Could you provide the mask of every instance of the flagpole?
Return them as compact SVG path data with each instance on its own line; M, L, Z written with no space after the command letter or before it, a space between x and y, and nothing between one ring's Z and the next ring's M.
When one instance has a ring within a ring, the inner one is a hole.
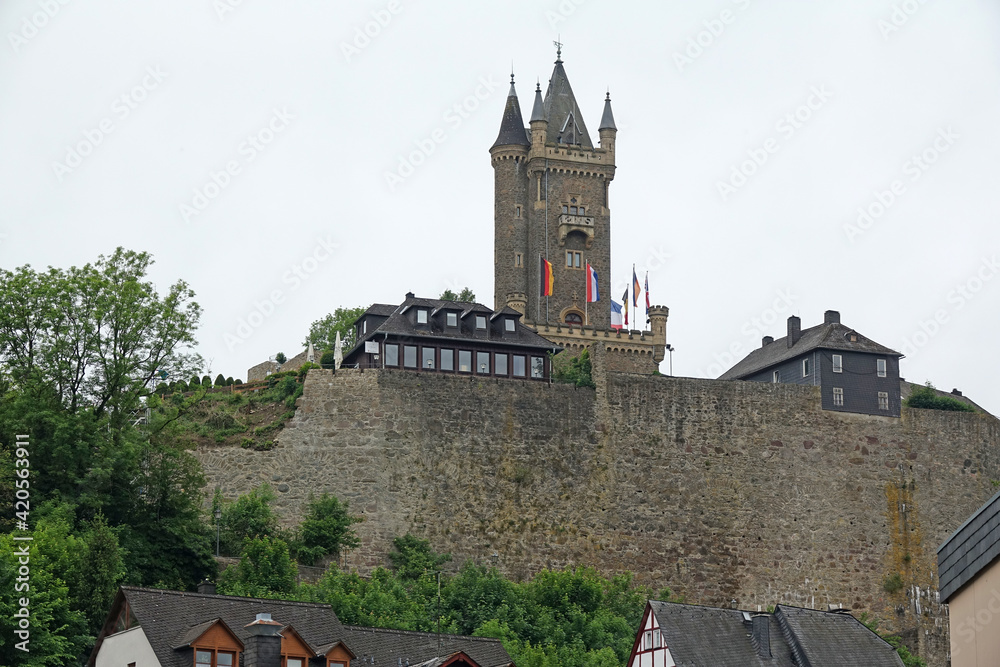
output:
M539 268L538 275L538 283L536 291L536 295L539 295L536 298L536 325L540 317L540 300L542 280L541 269L541 253L539 253L539 262L535 265Z
M584 323L589 326L589 313L588 309L589 303L589 297L590 273L590 267L589 262L586 266L585 274L585 318Z

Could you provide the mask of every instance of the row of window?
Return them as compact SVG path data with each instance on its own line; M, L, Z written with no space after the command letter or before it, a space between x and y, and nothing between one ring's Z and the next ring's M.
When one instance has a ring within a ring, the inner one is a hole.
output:
M429 320L429 311L426 309L417 309L416 314L416 320L417 324L428 324ZM445 322L447 327L458 327L458 313L448 311L446 314ZM487 326L487 317L484 315L475 315L475 326L476 330L486 330ZM512 318L504 318L504 327L506 332L514 332L516 329L516 321Z
M843 362L842 355L834 354L832 357L832 369L834 373L843 373ZM887 363L886 359L877 359L877 377L883 378L887 377ZM812 373L810 357L802 360L802 378L808 377ZM772 374L772 383L779 383L781 378L779 370L774 370Z
M565 205L565 203L562 207L562 214L579 215L585 215L585 206Z
M402 345L402 361L400 358L400 344L385 344L385 367L400 367L401 360L403 368L419 369L432 371L436 370L465 373L521 378L528 377L539 379L544 378L544 357L482 351L476 351L426 346Z
M661 641L661 632L657 629L644 631L641 644L639 648L640 651L656 649L662 646L666 646L666 642Z
M844 407L844 390L840 387L833 387L833 405L836 407ZM889 411L889 403L888 392L877 392L879 409L880 410Z

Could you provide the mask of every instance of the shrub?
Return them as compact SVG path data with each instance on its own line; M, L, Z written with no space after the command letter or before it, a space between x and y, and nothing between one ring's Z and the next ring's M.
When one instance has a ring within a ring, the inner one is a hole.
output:
M904 585L901 576L899 572L895 572L886 577L883 583L883 588L886 593L893 594L903 589Z
M325 369L333 369L335 365L335 352L332 350L327 350L322 353L321 357L320 362L321 367Z
M286 356L283 352L280 352L276 354L275 358L275 362L280 365L285 363L287 361L287 357Z
M168 393L170 390L169 386L165 383L161 382L156 385L154 393L162 395Z
M349 515L347 502L341 503L337 497L325 493L317 499L311 499L307 506L306 514L301 526L301 545L297 545L297 553L299 561L310 566L325 555L332 555L337 558L343 550L355 548L359 543L355 533L351 526L362 521L361 517Z
M192 391L196 387L201 385L201 380L198 375L193 375L188 385Z
M905 401L905 405L912 408L968 412L975 412L975 409L970 405L949 396L939 396L931 383L927 382L925 386L914 389L910 395Z
M595 387L592 375L592 364L589 358L589 352L585 349L577 357L550 356L553 371L553 379L558 382L573 384L578 387Z
M188 391L188 386L183 380L179 380L174 387L174 391L183 393Z
M232 381L232 378L227 378L227 383L239 385L245 384L244 383L242 379L237 379L234 381Z
M226 385L226 379L221 373L216 376L214 383L213 385L217 387Z
M212 381L210 377L211 376L206 375L202 377L201 382L200 384L204 387L208 388L212 386Z

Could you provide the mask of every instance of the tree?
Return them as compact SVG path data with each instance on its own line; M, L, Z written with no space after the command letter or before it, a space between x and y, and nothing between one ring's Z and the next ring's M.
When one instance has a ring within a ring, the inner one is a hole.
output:
M284 364L287 360L286 355L282 352L278 352L275 357L275 362L280 365Z
M364 520L360 517L349 514L347 502L341 503L337 497L325 493L317 499L310 499L300 530L302 546L297 550L298 561L310 566L317 560L327 555L339 558L342 551L358 547L359 541L351 526Z
M221 373L216 376L214 382L214 386L219 387L226 386L226 379Z
M579 355L571 357L561 354L552 356L553 379L558 382L573 384L578 387L595 387L592 375L592 363L589 357L589 351L585 349Z
M222 574L219 581L220 594L256 597L276 597L276 594L288 594L294 592L296 587L297 569L289 554L288 544L277 538L265 536L248 539L242 550L240 562L226 569Z
M915 387L905 402L908 407L915 408L967 412L975 412L975 408L969 404L952 397L939 395L929 380L924 387Z
M265 483L256 489L240 496L232 503L222 505L220 548L228 554L240 553L246 540L275 537L277 533L277 519L269 503L277 498L269 484Z
M470 288L464 287L459 294L456 295L450 288L445 290L439 297L439 299L443 300L465 302L476 302L476 297Z
M404 581L418 579L426 573L434 573L441 570L441 566L452 558L450 553L439 554L432 549L428 540L420 539L410 534L393 539L393 550L387 555L393 570L400 579Z
M309 332L303 344L307 346L311 340L314 347L319 350L332 350L335 346L336 332L340 332L343 350L347 351L354 347L356 340L354 322L365 312L366 308L360 307L348 308L338 307L335 311L318 320L314 321L310 326Z
M126 574L117 536L113 529L108 526L103 514L98 514L90 523L90 529L84 536L72 593L77 602L76 607L84 612L88 620L89 630L92 634L97 634L107 614L119 586Z
M334 369L336 361L336 356L334 350L325 350L321 356L320 363L321 368L326 369Z

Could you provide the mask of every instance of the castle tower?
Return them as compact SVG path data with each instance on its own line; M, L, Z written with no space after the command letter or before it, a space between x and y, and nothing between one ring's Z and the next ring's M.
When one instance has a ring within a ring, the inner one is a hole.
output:
M572 351L591 344L577 339L584 335L596 336L598 331L620 338L623 334L610 331L611 273L611 235L609 189L615 174L615 145L617 129L607 93L598 131L599 146L593 144L565 70L560 47L545 94L536 86L528 130L524 126L513 77L498 136L490 151L495 177L495 308L510 306L524 313L524 321L542 335ZM629 351L644 354L649 373L655 368L653 357L664 358L666 316L650 332L625 332ZM553 272L553 295L541 296L541 258L551 261ZM597 271L601 300L586 304L588 263ZM653 351L655 337L661 350Z

